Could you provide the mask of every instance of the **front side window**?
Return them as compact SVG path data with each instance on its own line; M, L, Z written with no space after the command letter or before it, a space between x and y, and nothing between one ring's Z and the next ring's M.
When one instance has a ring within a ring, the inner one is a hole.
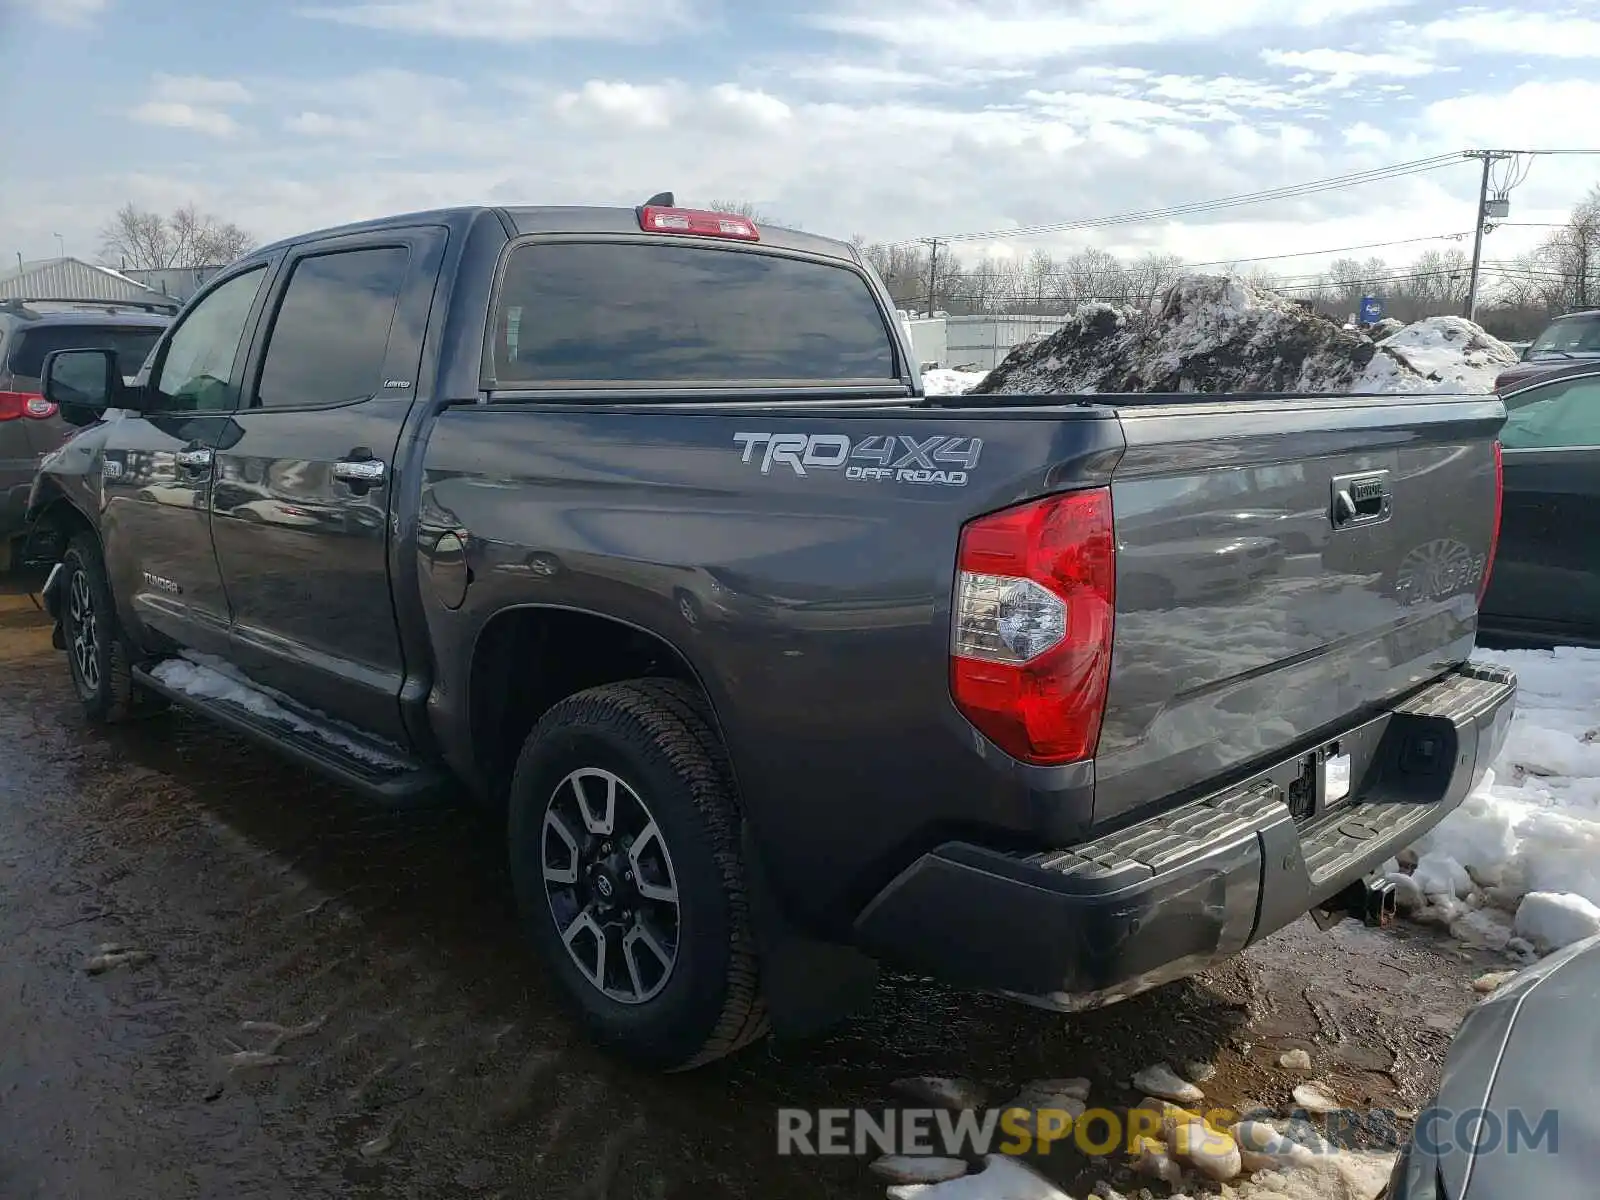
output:
M1545 449L1600 446L1600 377L1555 382L1532 388L1507 399L1508 419L1500 434L1505 449Z
M181 319L166 348L154 387L151 408L166 411L230 411L235 407L236 391L231 373L256 295L266 274L264 265L240 274L212 291Z
M271 331L253 407L311 407L332 405L369 398L381 389L391 327L405 281L410 252L403 245L331 252L305 258L296 263Z
M494 320L494 365L499 388L536 387L567 383L625 386L725 382L807 383L886 382L896 379L896 360L885 322L865 277L846 267L754 251L643 243L540 243L515 248L507 264Z

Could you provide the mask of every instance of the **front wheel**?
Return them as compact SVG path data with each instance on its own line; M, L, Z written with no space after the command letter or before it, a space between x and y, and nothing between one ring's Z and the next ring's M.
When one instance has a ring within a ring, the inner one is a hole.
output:
M598 1039L649 1065L668 1070L687 1070L723 1056L759 1038L767 1030L738 843L739 822L724 754L695 691L672 681L641 680L589 689L559 702L544 715L526 741L511 786L509 832L513 881L525 928L582 1019Z
M73 538L62 560L63 575L61 616L73 688L89 719L101 723L112 723L160 706L135 687L131 676L129 650L120 628L98 544L86 533Z

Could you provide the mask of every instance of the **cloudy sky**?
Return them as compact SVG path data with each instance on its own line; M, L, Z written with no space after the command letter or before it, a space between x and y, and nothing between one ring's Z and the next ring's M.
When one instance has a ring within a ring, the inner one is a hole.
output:
M5 186L0 191L0 254L54 255L59 233L70 253L93 257L105 218L124 201L163 210L190 200L267 238L342 221L454 203L634 203L663 188L686 200L739 199L816 232L889 241L1063 222L1228 196L1480 147L1600 149L1600 3L1530 0L1464 8L1430 0L488 0L0 0ZM987 248L1016 253L1096 244L1119 252L1161 249L1205 262L1457 233L1471 228L1478 167L1462 160L1437 170L1289 201L1083 232L1000 239ZM1600 175L1599 156L1539 157L1512 197L1512 222L1556 222ZM1545 231L1518 224L1494 232L1486 255L1505 259ZM1376 251L1404 262L1439 241ZM1270 265L1300 272L1319 259Z

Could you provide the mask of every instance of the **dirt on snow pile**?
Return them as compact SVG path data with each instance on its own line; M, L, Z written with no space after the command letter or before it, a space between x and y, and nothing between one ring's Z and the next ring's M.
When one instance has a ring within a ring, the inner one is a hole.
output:
M1070 392L1489 392L1498 373L1518 359L1514 351L1461 317L1435 317L1403 327L1376 343L1363 331L1348 329L1279 294L1229 276L1190 275L1168 290L1154 312L1100 303L1084 304L1052 335L1020 346L971 390L974 394Z

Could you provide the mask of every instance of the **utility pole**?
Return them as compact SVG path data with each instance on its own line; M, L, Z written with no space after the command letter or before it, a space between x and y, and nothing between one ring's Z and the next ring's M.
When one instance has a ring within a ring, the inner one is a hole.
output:
M1469 293L1467 301L1467 319L1475 321L1479 294L1480 270L1483 238L1488 217L1489 188L1492 163L1514 156L1508 151L1465 151L1464 157L1481 159L1483 164L1477 210L1473 253L1469 281Z
M933 315L936 298L937 272L937 260L941 239L933 238L922 240L931 247L928 289L927 315L930 320Z

